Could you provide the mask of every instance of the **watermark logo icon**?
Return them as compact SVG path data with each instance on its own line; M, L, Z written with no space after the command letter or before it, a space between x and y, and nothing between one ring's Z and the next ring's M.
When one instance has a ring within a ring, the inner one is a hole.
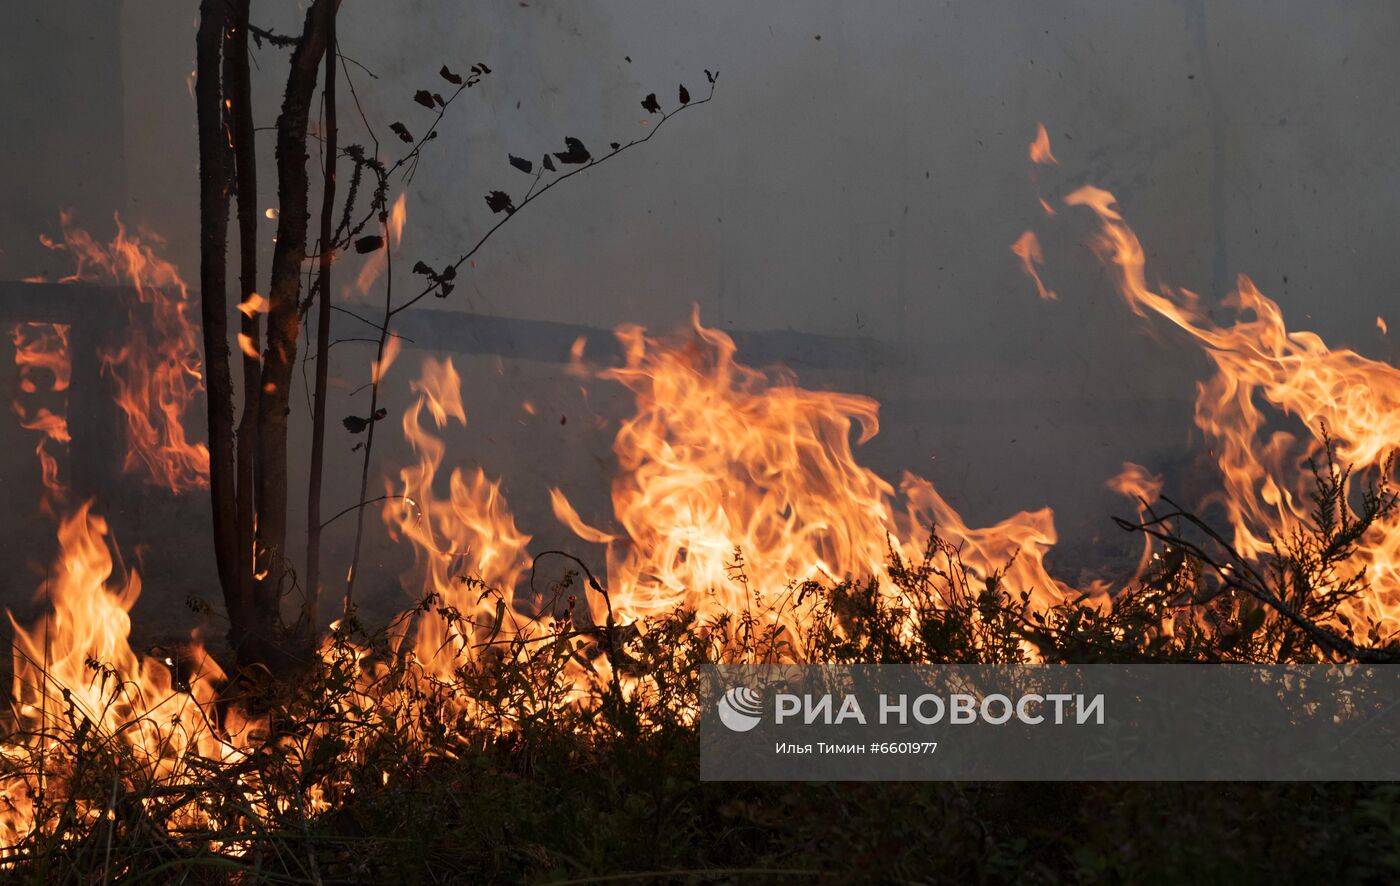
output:
M746 732L757 726L761 719L762 709L760 692L748 687L741 686L732 688L723 695L717 704L720 721L730 730L736 732Z

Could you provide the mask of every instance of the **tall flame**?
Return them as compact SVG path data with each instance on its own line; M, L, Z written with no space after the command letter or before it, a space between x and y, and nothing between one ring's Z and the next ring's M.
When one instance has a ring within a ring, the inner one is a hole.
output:
M1041 165L1054 164L1058 162L1052 153L1048 133L1043 123L1038 123L1035 136L1029 148L1028 154L1032 163Z
M1044 300L1057 300L1057 294L1046 287L1037 268L1044 263L1042 249L1036 234L1030 230L1026 230L1010 247L1011 251L1020 260L1022 269L1033 281L1040 297Z
M1144 248L1116 208L1116 198L1105 190L1085 185L1065 197L1065 204L1089 208L1100 225L1092 244L1115 273L1118 289L1131 309L1142 317L1157 316L1182 329L1213 363L1215 375L1198 385L1195 419L1217 461L1224 488L1210 500L1223 506L1232 530L1234 547L1247 558L1269 557L1275 541L1287 539L1309 525L1314 466L1326 460L1324 433L1335 443L1337 459L1363 481L1395 483L1394 466L1388 459L1400 439L1400 369L1344 348L1330 349L1316 333L1288 330L1279 306L1262 294L1248 277L1242 275L1220 306L1234 314L1231 324L1216 323L1199 295L1183 289L1151 288L1146 281ZM1400 617L1400 515L1382 518L1361 541L1354 561L1367 569L1372 594L1355 602L1357 630L1368 620L1393 623ZM1286 429L1277 425L1278 413L1296 420Z
M0 847L13 846L37 824L36 797L47 794L45 817L62 810L70 731L77 728L97 741L120 742L129 752L134 767L124 773L128 788L141 789L177 777L191 778L188 764L197 757L212 761L233 761L239 754L214 722L215 685L224 676L198 645L189 650L194 672L178 687L170 663L137 654L129 644L130 611L140 593L141 581L134 571L118 576L107 540L107 525L86 503L62 520L58 533L60 554L40 592L52 608L36 625L26 628L11 619L14 635L11 733L0 747L0 758L22 760L35 753L51 755L48 767L0 777ZM89 818L104 814L105 810L78 804L77 815ZM190 807L177 813L177 818L195 817L199 813Z
M45 245L70 253L77 267L63 282L91 281L126 288L132 292L131 317L119 344L106 347L99 356L104 371L116 387L116 402L124 417L128 439L123 469L175 494L208 485L209 454L206 445L192 442L186 436L184 420L202 386L199 331L190 318L191 302L188 290L174 265L160 258L148 241L157 242L149 235L135 236L117 219L117 232L111 243L100 244L86 231L74 226L68 214L62 214L62 241L44 238Z
M464 658L473 657L478 639L495 628L505 614L481 593L485 585L512 592L524 572L529 537L518 530L497 482L490 481L479 468L466 473L454 467L447 477L445 497L436 488L447 448L440 435L452 421L465 426L466 417L460 394L460 378L451 360L425 359L421 377L410 386L419 396L402 418L403 433L418 461L401 469L397 485L390 484L382 513L393 539L408 541L415 554L415 564L404 580L408 586L433 595L439 607L448 607L462 617L458 622L429 617L416 622L410 647L430 672L450 672Z
M388 254L390 250L396 250L401 242L407 219L406 200L406 193L401 193L392 205L384 223L388 230L389 242L380 244L370 252L356 276L355 289L361 296L367 295L386 270L389 259Z

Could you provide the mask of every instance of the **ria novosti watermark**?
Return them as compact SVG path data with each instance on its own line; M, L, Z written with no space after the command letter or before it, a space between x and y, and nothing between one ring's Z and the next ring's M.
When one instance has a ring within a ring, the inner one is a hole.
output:
M1013 718L1030 726L1048 722L1063 724L1072 720L1079 725L1092 722L1103 726L1105 698L1102 693L1087 698L1083 693L1024 694L1014 698L1002 693L993 692L980 697L966 693L953 693L947 696L927 692L910 697L907 693L878 695L876 713L868 719L857 695L843 694L839 701L830 693L818 695L781 693L775 697L774 723L780 725L800 720L805 726L820 722L826 725L856 724L905 725L914 722L925 725L968 725L979 721L994 725L1009 723ZM740 729L730 724L721 709L721 720L734 731L748 731L762 720L753 712L758 693L746 687L740 687L750 701L749 718ZM727 694L719 703L722 709L729 704Z
M1400 780L1400 667L1186 665L1114 666L787 666L713 666L705 674L700 736L702 778L712 780Z

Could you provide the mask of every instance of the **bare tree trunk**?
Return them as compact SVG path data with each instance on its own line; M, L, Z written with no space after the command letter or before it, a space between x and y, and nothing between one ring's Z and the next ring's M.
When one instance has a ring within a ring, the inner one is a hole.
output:
M225 602L232 616L238 605L236 502L234 461L233 396L229 357L226 291L226 248L229 201L229 180L226 160L227 146L221 78L221 57L226 21L227 0L202 0L197 35L196 98L200 177L200 283L210 459L210 489L217 570Z
M277 126L276 147L279 217L271 273L267 339L258 410L256 534L257 570L253 597L260 645L269 657L278 651L274 636L279 615L280 591L286 572L288 465L287 439L290 391L300 327L299 307L300 273L306 254L308 221L307 124L319 66L326 44L323 7L334 0L317 0L308 11L301 38L292 54L290 71Z
M331 316L331 269L334 256L334 235L333 220L336 188L337 138L336 95L336 7L328 2L324 10L326 39L325 66L323 91L325 164L320 223L319 297L317 315L317 331L312 440L308 497L307 584L303 621L309 633L314 634L318 617L320 586L320 551L322 528L321 508Z
M257 355L261 345L260 315L251 303L257 288L257 234L258 224L256 158L248 50L249 0L234 0L226 62L232 137L236 166L236 183L240 265L240 302L250 306L242 311L240 323L240 350L242 354L243 408L237 431L236 492L238 615L233 621L235 635L241 633L245 620L253 605L254 482L261 361Z

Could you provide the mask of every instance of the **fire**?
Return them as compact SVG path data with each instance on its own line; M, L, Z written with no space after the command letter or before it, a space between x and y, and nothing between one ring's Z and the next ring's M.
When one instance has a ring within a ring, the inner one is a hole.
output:
M1017 256L1021 263L1022 269L1034 282L1039 296L1044 300L1057 300L1057 294L1046 287L1037 269L1037 265L1043 265L1044 259L1041 246L1037 237L1034 232L1026 230L1010 247L1012 253Z
M19 395L11 406L23 428L41 432L35 451L41 466L44 495L40 504L41 511L55 517L55 506L65 495L65 487L59 478L58 453L70 440L66 416L66 393L71 382L71 356L69 346L69 327L63 324L23 323L12 327L10 338L15 350L15 363L19 371Z
M76 270L61 282L91 281L129 289L133 296L130 320L120 344L104 348L99 356L104 371L116 387L116 401L126 421L127 441L124 469L176 494L207 485L209 455L206 445L188 441L183 421L202 385L199 332L189 316L192 300L175 266L159 257L151 244L127 231L118 218L116 237L104 246L87 232L73 226L68 215L62 214L62 242L43 238L52 249L67 251L75 260Z
M240 303L237 307L240 313L251 319L261 314L267 314L269 306L267 300L258 293L252 293L245 301Z
M394 336L386 340L382 356L378 359L371 362L371 381L376 384L380 382L396 360L402 349L401 339Z
M581 588L565 603L521 583L530 566L527 535L518 530L497 483L478 470L452 469L444 496L436 490L448 453L441 433L451 424L466 424L458 374L451 362L428 358L412 388L418 397L403 417L403 431L417 457L387 489L382 514L393 538L407 541L416 555L404 587L440 602L457 620L420 617L406 643L431 675L476 659L489 639L537 635L572 623L589 630L610 623L641 627L647 618L687 607L706 625L726 615L746 612L796 645L810 605L799 600L800 584L876 577L890 596L899 594L886 574L891 551L917 562L933 525L956 546L972 574L986 580L998 574L1042 607L1072 592L1049 575L1043 559L1057 539L1050 509L1019 513L990 528L971 528L927 480L906 474L898 488L859 463L854 448L878 433L878 403L862 396L802 389L786 370L759 371L736 361L732 339L700 324L696 317L689 335L673 340L652 339L634 326L617 331L627 356L622 367L574 370L627 388L636 400L636 413L621 424L613 444L619 467L612 493L614 531L585 522L560 488L549 492L556 517L585 543L605 545L606 594ZM605 661L575 672L579 691L607 673Z
M1029 148L1029 158L1033 164L1054 164L1058 162L1052 153L1047 131L1043 123L1038 123L1036 134Z
M1124 462L1120 473L1109 479L1106 484L1111 490L1138 503L1138 518L1144 521L1148 516L1148 510L1161 496L1164 485L1163 478L1159 475L1152 474L1146 467L1130 462ZM1149 567L1153 551L1152 537L1143 535L1143 548L1134 575L1138 577L1144 575Z
M14 622L12 721L0 758L11 762L0 782L0 846L12 846L38 823L56 824L52 817L62 812L66 772L75 762L71 731L76 728L94 743L121 742L136 767L124 774L128 787L140 788L193 777L191 766L197 759L232 763L240 754L214 725L215 683L224 676L199 646L189 650L194 672L178 687L170 663L137 654L129 644L130 610L142 589L136 572L117 575L108 541L106 524L86 502L62 520L58 533L60 553L40 591L52 611L29 629ZM198 822L198 810L186 807L173 813L176 821ZM79 820L104 814L105 810L78 805ZM48 759L37 771L22 764L38 755ZM34 806L40 793L47 797L43 813Z
M588 366L583 338L573 343L570 372L581 380L623 386L635 408L616 430L610 515L583 515L558 486L549 491L554 517L584 544L601 546L602 584L535 587L529 535L517 527L500 480L450 461L447 434L467 422L460 377L451 360L425 359L400 426L414 457L385 487L381 514L391 537L411 547L415 559L401 582L426 602L398 621L391 652L414 667L414 686L375 688L386 668L366 650L328 641L321 650L327 664L346 664L361 680L346 707L360 724L376 713L403 718L427 695L510 655L525 659L535 639L558 640L568 701L581 702L613 675L596 642L605 624L643 633L651 618L687 608L699 632L740 613L788 643L780 656L801 659L803 627L817 602L801 593L805 583L871 579L889 600L902 603L890 560L919 561L935 529L977 581L998 582L1039 610L1081 595L1106 608L1114 589L1106 581L1075 589L1051 575L1045 561L1058 539L1051 509L1019 511L990 527L971 526L930 480L908 473L894 483L860 463L859 448L879 433L879 404L867 396L802 388L792 371L745 366L731 337L702 325L697 312L685 334L658 338L633 325L616 330L625 356L618 367ZM69 741L77 729L130 751L135 765L119 775L131 789L199 779L204 764L244 760L257 730L237 715L218 715L216 688L225 678L197 643L189 648L193 673L178 680L169 662L140 654L130 645L130 612L142 588L138 574L117 565L107 527L91 503L73 504L59 476L57 454L68 438L61 397L71 384L67 327L27 323L12 330L22 398L14 407L24 426L38 432L47 506L58 520L59 554L39 591L51 609L37 625L15 629L13 712L0 752L0 851L40 827L64 827L47 798L62 801L74 763ZM1210 358L1215 373L1198 386L1195 420L1217 462L1223 486L1213 500L1229 521L1233 544L1246 558L1267 559L1275 543L1308 526L1312 470L1332 440L1340 461L1369 483L1396 480L1389 454L1400 434L1400 370L1285 326L1281 310L1243 276L1224 303L1234 322L1218 324L1198 295L1146 284L1144 250L1108 192L1086 185L1062 199L1096 220L1092 244L1113 270L1118 288L1132 311L1171 322ZM189 296L175 269L122 227L106 247L65 221L63 243L80 265L72 279L97 279L135 289L129 339L101 355L128 424L128 466L175 493L205 484L209 453L184 437L183 418L201 384L197 336L187 315ZM1389 517L1359 541L1355 561L1371 577L1372 593L1353 602L1357 623L1400 620L1400 517ZM1163 490L1163 478L1127 462L1107 484L1146 512ZM1044 260L1038 236L1027 230L1011 248L1045 300L1057 298L1039 276ZM390 242L367 261L360 283L370 285L401 236L406 212L401 198L389 218ZM1037 165L1056 163L1042 125L1029 152ZM198 827L210 814L191 802L171 813L179 823ZM377 382L401 353L393 337L371 372ZM454 700L463 721L480 727L472 699ZM305 797L313 812L334 802L317 785ZM75 813L89 822L109 810L85 800ZM250 316L266 309L255 295L238 308ZM1147 570L1154 552L1145 539L1137 574ZM558 702L560 695L531 693L527 705Z
M613 517L620 530L612 534L585 524L560 490L551 492L556 516L583 541L604 544L613 616L627 622L685 606L709 621L727 613L756 612L796 641L804 614L795 589L801 582L878 578L889 595L897 594L885 574L891 551L917 562L932 526L961 549L971 571L985 580L1011 563L1011 578L1043 605L1062 598L1068 589L1047 574L1042 559L1056 538L1050 510L1018 514L989 529L971 528L927 480L906 473L898 488L858 462L855 448L878 434L878 403L865 396L803 389L786 369L760 371L736 361L734 342L721 332L703 327L696 316L689 337L668 341L650 338L635 326L617 331L625 353L624 366L594 371L595 377L624 385L636 399L636 411L618 430L614 444L619 470L612 489ZM592 599L595 623L607 616L600 600Z
M733 342L721 333L701 327L696 318L693 341L670 344L648 339L638 327L624 327L617 332L626 356L625 365L597 373L626 387L636 399L636 414L621 424L614 445L620 471L613 485L613 510L625 542L610 546L607 561L615 605L629 618L659 613L680 603L697 610L742 611L757 604L748 592L778 595L792 582L839 579L846 571L877 571L888 556L887 532L895 531L890 484L858 464L852 452L852 432L864 443L878 432L877 404L866 397L802 390L788 372L763 373L735 362ZM748 581L737 581L740 562Z
M1118 289L1130 308L1140 316L1164 318L1185 333L1213 363L1216 374L1198 385L1195 421L1215 456L1224 488L1212 499L1225 509L1237 552L1258 560L1272 555L1274 541L1286 539L1311 524L1312 466L1326 462L1324 431L1335 444L1338 461L1355 470L1354 478L1363 482L1393 484L1397 477L1389 457L1400 440L1400 370L1347 349L1331 349L1314 333L1288 330L1278 305L1262 294L1243 274L1220 305L1234 315L1233 323L1224 326L1211 319L1209 308L1195 292L1147 286L1144 249L1117 209L1115 197L1106 191L1087 185L1066 196L1065 204L1089 208L1100 225L1092 244L1116 275ZM1379 522L1360 542L1354 565L1366 568L1372 589L1370 596L1356 601L1352 620L1359 631L1369 620L1394 625L1400 618L1400 519L1393 516ZM1287 427L1277 424L1276 415L1294 419Z
M195 778L195 761L232 762L241 754L229 741L243 729L236 716L216 726L215 687L225 677L197 642L184 651L190 671L177 685L173 663L138 654L130 645L130 611L141 591L139 574L115 566L105 521L93 512L93 502L77 504L59 474L57 456L69 441L66 394L71 384L70 329L64 324L20 324L10 331L20 378L19 395L13 407L23 426L42 434L36 448L46 492L40 507L58 520L59 553L38 593L51 610L29 629L14 622L12 704L7 733L0 746L0 849L13 846L38 826L63 827L66 781L87 736L94 746L120 742L134 766L123 773L127 788L137 789ZM135 291L124 341L98 354L104 371L113 381L128 431L127 471L140 472L152 483L178 493L206 483L208 450L185 440L182 419L201 383L197 333L187 316L189 296L176 270L119 224L116 238L104 247L63 217L63 242L45 241L46 245L72 253L78 268L64 282L95 280ZM198 825L204 817L197 805L186 803L170 809L169 819L178 825ZM76 797L71 811L83 822L111 812Z
M462 617L457 621L423 617L414 624L409 646L430 673L449 673L463 660L475 657L477 643L494 630L506 614L482 591L489 586L512 593L527 567L526 548L531 538L518 530L497 482L490 481L479 468L466 473L454 467L447 477L447 495L442 497L434 487L446 456L446 444L439 435L452 423L467 424L460 393L461 379L450 360L427 359L412 389L419 396L402 418L403 433L418 461L399 470L399 483L389 485L382 513L392 538L408 542L415 554L415 565L405 577L406 586L424 593Z
M1064 205L1089 209L1099 226L1090 243L1115 274L1118 291L1138 316L1163 318L1184 332L1214 364L1214 376L1198 384L1195 417L1219 469L1222 489L1199 505L1218 504L1225 512L1235 550L1247 559L1264 560L1274 554L1276 545L1307 531L1312 521L1314 470L1327 464L1329 439L1341 465L1351 469L1353 482L1392 486L1396 479L1391 455L1400 437L1400 370L1347 349L1331 349L1315 333L1288 330L1279 306L1260 292L1248 276L1241 275L1220 306L1234 315L1228 326L1215 321L1200 296L1187 290L1146 284L1144 248L1119 211L1113 193L1086 185L1064 197ZM1400 619L1400 516L1381 518L1359 542L1353 565L1366 570L1371 594L1352 603L1349 624L1339 626L1359 639L1368 624L1393 625ZM1115 488L1149 502L1160 493L1161 483L1134 465L1113 481ZM1035 269L1040 260L1038 242L1029 231L1013 248L1043 298L1047 292ZM1029 151L1034 163L1054 160L1042 125ZM1386 322L1378 316L1377 327L1385 335Z
M269 306L268 300L254 291L244 301L237 305L237 310L246 317L250 319L256 319L259 315L268 313ZM241 352L250 359L259 361L260 355L251 336L241 332L237 336L237 341Z

